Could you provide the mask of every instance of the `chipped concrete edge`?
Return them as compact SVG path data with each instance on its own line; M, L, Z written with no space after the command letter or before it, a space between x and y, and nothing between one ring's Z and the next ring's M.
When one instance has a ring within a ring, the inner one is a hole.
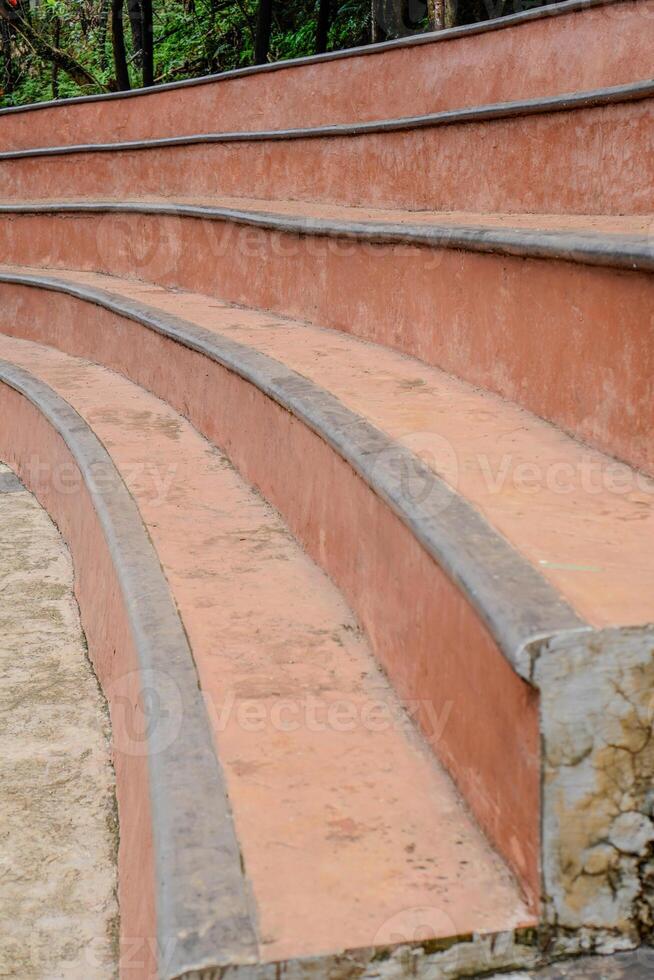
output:
M654 973L654 951L651 947L643 946L635 952L602 956L592 955L563 960L531 972L495 973L486 980L650 980Z
M41 380L8 362L0 360L0 380L34 405L66 444L80 470L102 528L117 575L140 666L143 688L158 693L166 703L172 682L180 698L179 732L171 744L159 743L162 726L154 726L150 736L148 760L156 875L154 884L159 948L169 961L159 975L166 977L207 962L227 964L256 961L257 943L242 866L223 777L213 747L208 720L188 642L161 566L137 507L103 445L76 411Z
M153 202L62 201L22 204L0 204L0 215L137 214L225 222L291 235L351 240L363 245L418 246L505 255L520 258L557 260L579 264L642 272L654 271L654 245L649 235L633 236L602 233L589 233L462 225L415 225L376 221L343 221L280 215L263 211L211 206Z
M550 955L558 957L583 952L609 954L636 948L654 938L654 624L565 632L533 640L523 651L523 672L540 691L541 773L542 934Z
M484 935L472 934L454 936L444 940L430 940L391 947L379 947L348 950L328 955L230 968L180 974L175 980L287 980L405 980L410 977L420 980L451 980L487 976L489 971L528 970L541 963L535 929L518 929L511 931Z
M525 100L518 100L446 110L436 113L354 123L342 123L309 127L254 131L213 132L118 142L49 146L0 152L0 163L33 158L132 151L144 151L174 147L221 143L262 142L363 136L523 117L537 115L602 108L607 106L642 101L654 97L654 79L585 91Z
M482 22L409 37L301 58L285 60L263 65L250 66L221 73L121 92L101 93L25 105L0 108L0 116L41 110L55 107L97 102L121 100L169 91L218 83L244 77L363 56L367 57L402 48L449 41L518 26L537 20L557 18L569 14L582 13L588 9L635 1L631 0L564 0Z

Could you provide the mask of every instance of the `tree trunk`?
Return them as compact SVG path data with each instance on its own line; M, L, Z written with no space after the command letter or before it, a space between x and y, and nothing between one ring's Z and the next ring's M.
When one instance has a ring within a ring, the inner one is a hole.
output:
M108 67L107 48L107 42L109 13L110 7L109 0L101 0L99 16L98 36L99 58L99 66L102 71L106 71Z
M259 0L257 19L255 45L255 64L267 64L269 51L272 23L272 10L273 0Z
M52 67L51 83L52 89L52 99L54 100L59 97L59 68L57 64L53 62ZM59 47L61 36L61 21L58 16L55 20L54 35L53 39L56 47Z
M316 41L315 48L317 54L324 53L327 49L328 35L332 13L332 0L319 0L316 33Z
M0 5L0 17L10 22L15 32L21 34L29 43L37 55L45 61L49 62L68 74L81 88L91 87L104 90L105 86L97 79L81 64L66 52L52 46L25 20L3 1Z
M407 33L404 24L404 0L372 0L372 8L371 31L373 43L400 37Z
M111 28L114 62L117 86L119 90L130 90L130 83L125 50L125 46L123 22L123 0L112 0L111 11Z
M148 87L154 84L154 51L153 28L153 15L152 0L141 0L142 12L142 35L143 43L142 52L143 56L142 60L143 64L143 86Z
M502 11L503 5L502 0L446 0L446 26L460 26L477 23L487 20L491 14L498 17Z
M142 63L143 41L143 17L141 4L141 0L127 0L127 8L132 37L134 57L133 58L135 64L141 69Z
M16 74L15 69L12 47L12 38L13 34L11 24L3 18L0 22L0 38L3 60L2 84L3 94L9 95L14 91Z
M429 26L430 30L435 31L442 30L445 26L445 0L428 0L427 7Z

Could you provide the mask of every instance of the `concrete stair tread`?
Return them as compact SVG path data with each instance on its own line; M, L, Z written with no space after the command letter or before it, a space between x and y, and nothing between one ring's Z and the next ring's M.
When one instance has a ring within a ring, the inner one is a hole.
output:
M41 345L4 336L0 338L0 357L40 378L79 412L104 444L136 501L161 561L190 640L227 784L238 837L259 917L261 959L270 961L398 942L397 934L412 927L411 910L428 908L429 939L511 930L534 922L508 872L483 839L448 778L411 727L339 593L296 544L274 510L240 480L227 460L166 404L112 371ZM385 726L365 726L365 712L374 708L399 721Z
M152 204L160 206L185 206L266 215L270 214L300 219L354 223L375 223L396 225L474 227L523 230L541 232L576 233L582 235L619 235L634 239L648 238L654 224L654 212L639 214L591 214L409 210L397 208L377 208L299 200L287 200L244 196L202 195L187 196L176 194L174 198L142 194L133 199L105 197L100 200L76 196L64 196L55 201L35 199L16 201L0 196L0 207L11 209L48 206L53 208L86 204L90 205L108 203L127 207Z
M0 198L0 215L97 214L115 212L215 219L275 231L369 241L518 255L535 258L551 258L602 266L642 270L654 269L654 249L651 236L654 213L618 215L405 210L396 208L372 208L307 201L225 196L160 197L141 195L137 199L111 198L64 197L53 200L12 200Z
M654 211L650 214L605 215L601 214L549 214L449 211L423 211L392 208L370 208L325 203L244 197L186 197L175 195L175 201L184 204L284 215L294 217L331 221L384 223L407 225L479 227L521 229L539 232L572 232L582 235L622 235L634 238L650 235L654 222ZM166 202L164 198L139 197L140 201Z
M166 289L137 281L79 272L3 268L0 273L19 276L46 276L55 282L98 289L159 312L178 317L211 333L263 353L329 391L347 407L416 455L477 509L491 525L545 577L586 622L595 627L643 625L654 620L654 576L649 553L654 520L654 480L577 441L515 405L402 354L305 323L223 303L204 295ZM418 480L415 490L417 505L431 489Z

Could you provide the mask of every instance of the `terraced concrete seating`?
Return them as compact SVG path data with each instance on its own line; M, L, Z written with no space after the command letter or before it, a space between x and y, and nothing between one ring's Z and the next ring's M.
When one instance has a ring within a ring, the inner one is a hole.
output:
M38 117L39 145L155 138L208 131L219 121L223 131L256 128L287 128L398 117L516 99L539 98L639 81L651 76L649 45L654 7L652 0L629 0L619 3L603 0L566 0L543 11L537 9L475 25L347 51L230 72L218 76L159 86L122 95L91 96L36 107L39 116L20 107L0 110L5 149L34 147L34 123Z
M112 706L121 822L122 971L126 977L454 978L548 967L561 956L633 950L632 959L609 960L612 977L628 976L653 923L652 745L654 449L652 439L652 80L647 78L653 7L635 2L568 4L469 29L134 95L80 100L3 113L0 298L0 451L52 514L71 546L90 653ZM322 105L306 96L318 84L328 96Z
M654 137L651 124L654 82L649 81L570 95L478 106L425 115L312 128L226 133L205 133L159 140L54 147L37 151L21 150L0 155L3 196L14 198L65 197L69 195L123 197L138 187L139 195L222 194L408 209L616 214L644 213L651 209L651 189L654 182Z
M428 923L435 939L511 932L534 924L515 883L481 836L447 778L420 745L341 596L298 547L274 511L240 481L229 464L175 410L113 372L38 344L3 337L0 341L3 456L14 462L56 519L74 554L85 631L115 719L116 763L121 822L120 899L124 934L123 969L126 973L158 948L144 938L157 936L166 976L193 969L311 958L312 972L326 976L346 950L391 944L394 929L411 929L397 911L433 906L435 877L439 902ZM450 954L473 962L484 939ZM140 696L155 706L144 727L135 704ZM508 963L521 952L507 935ZM133 721L116 724L128 703Z
M0 224L7 251L17 263L140 277L152 283L209 294L220 299L285 314L395 348L510 399L599 448L649 472L654 472L652 354L648 328L654 297L649 216L626 218L529 216L519 221L512 215L422 214L329 208L233 199L208 205L159 202L0 205Z
M0 275L7 333L100 362L173 405L232 460L242 474L276 506L296 536L343 590L391 679L449 769L481 825L537 904L541 868L547 913L570 928L582 926L611 892L610 879L582 873L597 843L599 813L606 804L602 837L611 835L617 798L601 782L604 739L586 747L588 718L600 718L614 683L629 697L609 726L611 739L636 723L651 694L641 681L649 663L652 582L647 560L654 484L579 445L523 411L406 358L318 328L216 303L207 297L81 273L45 277L4 269ZM632 895L612 896L605 927L632 931ZM643 785L619 765L622 792L645 793ZM646 772L650 753L644 746L634 754ZM626 640L615 627L645 625ZM585 779L583 806L569 789ZM570 710L570 702L583 697L584 714Z

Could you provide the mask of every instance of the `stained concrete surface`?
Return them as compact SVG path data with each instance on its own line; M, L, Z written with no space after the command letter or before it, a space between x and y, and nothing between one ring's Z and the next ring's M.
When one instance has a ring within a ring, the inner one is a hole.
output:
M118 910L115 896L117 829L108 711L88 658L73 591L73 570L69 554L51 519L4 465L0 464L0 975L30 980L107 980L116 976Z

